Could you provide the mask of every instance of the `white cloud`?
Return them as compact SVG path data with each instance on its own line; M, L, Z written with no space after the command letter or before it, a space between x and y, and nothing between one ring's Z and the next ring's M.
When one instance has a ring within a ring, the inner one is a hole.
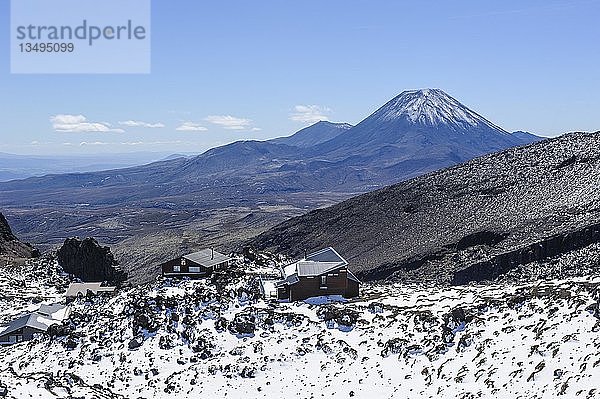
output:
M142 145L147 144L147 143L140 141L136 142L122 142L119 144L124 145L131 146Z
M205 127L200 125L200 124L192 122L183 122L183 123L175 129L178 131L206 131L209 130Z
M294 112L290 116L290 120L305 123L315 123L321 121L326 121L330 119L326 114L331 112L331 108L315 105L297 105L294 108Z
M53 129L58 132L71 132L75 133L96 132L108 132L123 133L124 129L119 129L111 128L110 124L99 122L89 122L85 116L81 115L58 114L50 117Z
M244 130L250 128L252 120L243 118L240 118L228 115L213 115L205 118L205 120L211 123L222 127L226 129L233 130Z
M160 122L156 123L150 123L142 121L128 120L126 121L120 121L119 124L124 126L133 127L154 128L164 128L165 126L164 124Z
M81 146L100 146L109 145L112 143L105 142L101 142L97 141L95 142L82 142L78 144Z

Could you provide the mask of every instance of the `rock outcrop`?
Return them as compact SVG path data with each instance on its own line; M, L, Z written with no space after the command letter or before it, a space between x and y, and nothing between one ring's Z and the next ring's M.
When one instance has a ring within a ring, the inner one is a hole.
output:
M4 256L22 258L39 257L39 251L34 248L29 244L20 242L17 237L13 234L9 224L3 214L0 212L0 256Z
M4 241L6 241L15 240L16 238L13 234L7 221L3 214L0 213L0 238Z
M85 282L96 282L105 281L114 284L119 284L123 282L127 279L127 273L120 268L109 247L100 245L94 238L86 238L82 240L78 238L68 238L57 252L58 261L66 273L70 273Z

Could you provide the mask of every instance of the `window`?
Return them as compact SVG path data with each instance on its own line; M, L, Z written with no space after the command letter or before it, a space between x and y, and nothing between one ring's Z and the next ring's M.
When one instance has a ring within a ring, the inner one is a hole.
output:
M181 260L181 266L185 266L186 264L186 260L187 259L183 258Z
M200 267L191 266L190 268L189 266L189 272L192 273L199 273L200 271Z
M179 265L176 265L173 267L173 271L176 272L180 272L181 270L180 271L181 267Z
M324 287L327 285L327 277L328 276L324 275L320 277L321 286Z

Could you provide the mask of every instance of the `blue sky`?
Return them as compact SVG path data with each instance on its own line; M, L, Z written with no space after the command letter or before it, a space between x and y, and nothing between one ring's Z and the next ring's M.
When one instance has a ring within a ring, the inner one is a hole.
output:
M0 44L6 57L0 57L0 107L2 114L0 152L51 154L142 151L195 152L239 139L261 139L287 135L320 118L355 124L403 90L437 86L506 130L526 130L549 137L573 130L600 130L600 44L597 20L600 15L600 1L584 0L504 1L461 1L305 0L301 2L232 0L226 1L156 0L152 2L152 73L145 75L11 75L8 55L10 14L8 0L0 3ZM106 132L58 131L63 123L110 125Z

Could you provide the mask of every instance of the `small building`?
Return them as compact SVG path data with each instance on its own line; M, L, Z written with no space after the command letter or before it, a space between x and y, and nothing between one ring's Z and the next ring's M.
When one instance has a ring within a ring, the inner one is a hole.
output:
M163 276L173 277L177 276L182 277L188 277L195 278L208 276L218 270L227 268L232 260L231 258L212 249L206 249L179 257L161 264L162 272Z
M274 282L277 299L282 300L296 301L318 296L333 295L339 295L345 298L350 298L358 296L360 282L353 273L349 270L347 261L332 248L328 247L307 256L303 259L281 268L281 280Z
M75 298L80 295L85 296L89 292L96 295L104 293L113 293L117 287L106 286L102 286L102 283L98 282L94 283L71 283L68 288L65 295L67 299L71 299Z
M6 326L0 328L0 345L7 345L21 342L31 340L35 334L45 333L49 327L55 324L59 324L69 316L69 307L58 304L51 305L41 305L39 309L32 313L26 314L14 320Z

